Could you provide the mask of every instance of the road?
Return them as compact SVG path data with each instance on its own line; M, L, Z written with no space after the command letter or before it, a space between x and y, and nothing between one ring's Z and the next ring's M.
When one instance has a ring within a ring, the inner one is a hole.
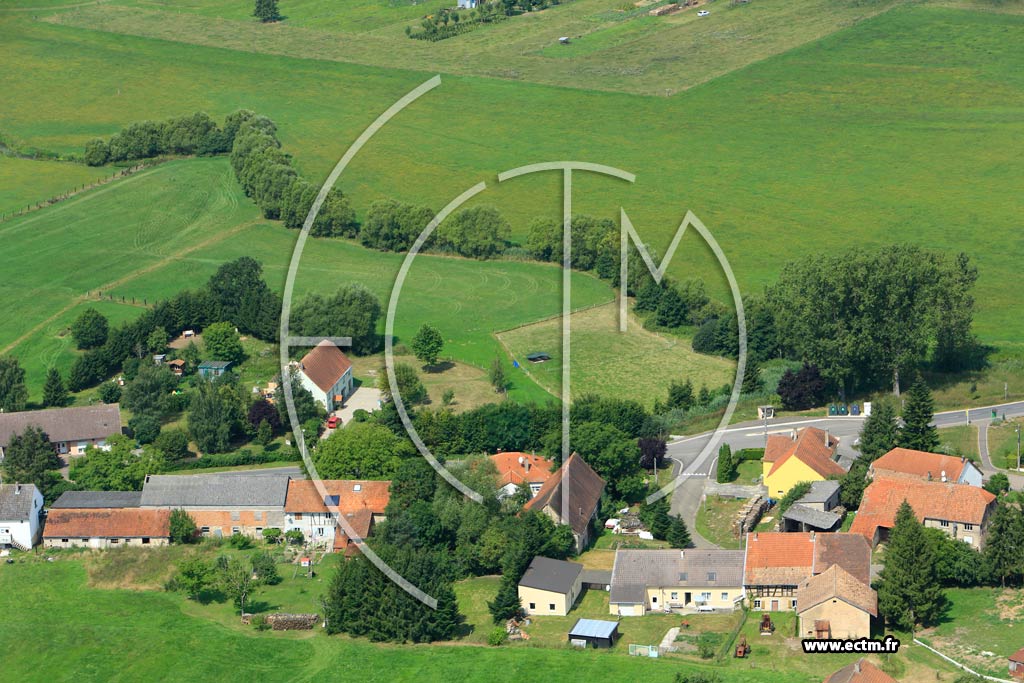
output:
M694 522L706 479L715 470L718 446L707 449L714 431L673 440L668 445L667 456L673 460L673 476L683 478L671 497L671 513L682 517L690 529L695 543L699 547L715 547L696 533ZM767 421L767 433L786 433L794 429L811 426L826 430L840 438L840 452L854 454L852 447L860 432L864 417L839 416L800 418L783 418ZM991 420L993 409L999 417L1024 417L1024 400L1004 404L937 413L932 423L941 428L978 423L979 429L985 429ZM766 424L761 420L732 425L723 431L721 442L728 443L734 451L744 448L762 448L765 444ZM1010 475L1012 485L1016 488L1024 487L1024 476ZM986 453L982 468L984 473L989 474L995 471Z

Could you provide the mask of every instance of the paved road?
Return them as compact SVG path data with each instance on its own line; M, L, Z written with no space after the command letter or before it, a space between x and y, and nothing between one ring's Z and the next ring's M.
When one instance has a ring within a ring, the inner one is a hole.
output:
M714 547L695 532L694 523L707 477L715 471L718 445L708 448L714 432L678 438L669 443L667 456L673 460L673 474L677 477L685 475L671 497L671 513L680 516L685 520L698 547ZM803 418L782 418L767 421L767 433L786 433L802 427L812 426L827 430L840 438L839 452L852 455L856 452L852 448L858 436L864 420L863 416L826 416ZM978 423L979 430L987 429L994 409L999 417L1024 417L1024 400L1004 404L937 413L932 423L941 428ZM723 431L721 442L728 443L734 451L743 448L760 448L765 446L766 424L762 421L753 421L732 425ZM986 448L982 469L984 473L990 474L996 471L988 457ZM1024 488L1024 476L1010 475L1012 485L1016 488Z

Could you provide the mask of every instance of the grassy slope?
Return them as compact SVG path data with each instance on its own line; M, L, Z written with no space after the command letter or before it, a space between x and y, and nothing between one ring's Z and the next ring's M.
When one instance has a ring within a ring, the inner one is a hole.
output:
M0 155L0 214L7 214L25 209L29 205L44 201L70 190L103 178L111 174L106 171L74 163L25 159Z
M669 683L681 667L679 663L627 657L619 652L576 652L566 649L372 645L367 642L305 634L259 634L233 623L218 623L196 616L197 608L176 595L146 591L103 590L84 588L84 571L78 562L63 561L0 567L0 608L9 617L0 631L0 647L4 652L4 675L12 680L50 681L75 680L213 680L311 681L336 676L340 666L350 681L515 681L542 669L550 678L568 683L599 678ZM780 674L766 671L723 672L723 683L765 683L769 681L806 683L821 677L804 674Z
M639 320L632 316L625 334L617 333L618 307L614 303L578 312L571 317L572 340L571 353L571 390L574 397L590 393L638 400L650 408L656 399L663 400L667 379L691 379L696 387L703 385L715 388L734 381L735 364L725 359L693 353L688 339L659 335L643 329ZM501 332L499 338L512 357L517 359L537 382L556 395L561 391L561 317ZM540 364L530 364L525 359L526 355L538 351L549 352L553 360Z
M341 182L361 210L374 198L390 194L438 207L464 188L505 168L543 159L576 158L613 163L639 173L635 187L577 174L575 209L613 217L625 205L638 228L655 246L664 247L686 207L692 209L716 234L746 291L759 291L791 257L858 243L876 245L904 239L937 248L966 250L980 266L978 332L990 343L1024 340L1024 321L1014 313L1014 293L1006 284L1015 271L1013 244L1018 226L1015 180L1022 172L1016 143L1024 132L1024 55L1011 47L1024 40L1024 16L914 6L896 10L672 98L642 98L479 79L446 78L443 87L400 115L352 164ZM0 51L12 68L0 75L0 86L14 104L0 113L0 127L42 147L78 148L89 136L110 132L128 121L205 109L219 116L241 105L262 110L279 122L286 146L313 180L321 178L347 145L377 114L426 75L204 48L36 23L8 14L0 18L12 35ZM512 181L484 195L507 212L520 236L534 214L558 215L558 179L550 175ZM706 252L688 238L670 270L678 276L706 275L713 290L719 285ZM538 126L528 125L521 112L541 112ZM72 94L58 101L46 96L51 91ZM43 124L37 103L46 102ZM73 73L57 66L78 64Z

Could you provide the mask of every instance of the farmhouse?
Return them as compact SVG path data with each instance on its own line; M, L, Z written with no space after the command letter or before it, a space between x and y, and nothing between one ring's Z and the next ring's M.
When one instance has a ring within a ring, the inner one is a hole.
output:
M25 551L30 550L39 539L40 523L40 513L44 503L42 493L32 484L0 484L0 548L12 547Z
M768 497L776 499L782 498L794 485L803 482L825 481L830 477L844 475L845 471L836 460L836 452L839 442L837 437L831 436L829 432L812 427L807 427L800 430L795 430L789 435L769 435L762 463L762 480L767 489Z
M48 548L73 547L86 547L96 549L126 546L164 545L169 544L170 510L110 509L61 509L49 511L43 534L44 546Z
M870 564L871 548L864 538L855 534L837 533L816 533L754 532L748 534L744 566L744 585L754 610L787 611L797 609L797 590L806 579L821 573L836 564L863 584L870 583Z
M370 535L373 525L385 519L385 509L390 499L390 481L322 480L323 493L316 482L309 480L289 480L285 508L285 531L300 530L308 541L338 551L351 552L356 544L335 517L335 513L342 515L357 537L362 540Z
M45 433L58 454L65 460L83 455L88 446L105 446L107 437L121 433L121 418L118 404L101 404L99 405L7 413L0 413L0 461L13 436L22 434L29 427L38 427Z
M612 573L609 601L611 614L622 616L639 616L651 611L690 611L699 609L732 610L742 605L744 599L743 576L744 551L715 549L657 550L620 550L616 552Z
M529 615L541 615L566 616L582 592L582 584L583 568L581 564L535 556L518 584L518 593L523 610Z
M322 404L329 413L340 407L353 391L352 363L336 345L325 339L304 356L298 364L299 376L303 387L312 393L315 400Z
M870 637L872 617L877 616L877 595L875 591L838 565L833 565L823 572L804 580L796 591L797 610L800 636L804 638L827 639L837 638L850 639Z
M940 529L952 537L962 540L975 548L982 548L990 515L995 505L996 496L983 489L969 485L920 480L912 478L898 478L882 477L876 479L865 489L860 507L850 530L852 534L861 534L873 545L887 540L889 532L895 524L896 513L904 500L912 507L917 518L927 527Z
M544 483L551 477L554 466L554 461L532 454L519 452L502 452L489 457L496 467L501 487L498 493L499 499L508 497L515 494L519 486L525 484L529 486L532 496L536 496Z
M252 536L260 536L265 527L285 528L285 505L290 477L276 474L199 474L195 475L151 475L146 477L140 501L141 509L184 509L189 513L204 536L211 535L216 537L229 536L237 533Z
M825 679L824 683L896 683L896 680L863 658L840 669Z
M524 505L524 509L538 510L548 515L557 524L565 524L571 527L575 541L575 550L578 554L588 545L591 533L591 523L596 517L605 482L578 454L573 453L563 464L542 486L537 495ZM567 509L563 509L563 497L567 498Z
M870 477L876 478L881 476L911 478L929 481L948 482L981 487L983 483L981 470L967 458L901 448L894 448L870 465L868 472Z

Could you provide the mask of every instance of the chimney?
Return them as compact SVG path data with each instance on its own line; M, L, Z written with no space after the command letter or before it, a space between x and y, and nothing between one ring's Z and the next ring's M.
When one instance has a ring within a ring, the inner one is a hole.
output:
M14 491L15 495L19 495L21 492L21 484L19 483L15 483L15 489Z
M758 533L755 531L753 534L753 540L756 542L758 539Z
M517 460L518 460L518 462L521 466L524 465L525 461L525 460L524 456L520 455Z
M528 460L524 460L524 468L526 473L529 473L531 465L531 464Z
M797 437L797 431L794 427L791 431L791 440L796 441Z
M942 482L946 482L947 480L947 478L945 470L941 471L941 480Z
M824 440L826 448L831 448L831 444L830 433L828 429L825 430L825 435Z
M933 476L931 472L929 470L927 473L927 479L928 481L932 481L933 480Z
M860 675L861 671L861 660L857 660L854 665L855 673Z
M684 559L685 555L685 551L681 549L680 552L680 559Z
M815 531L811 531L810 534L810 541L813 543L815 540Z

